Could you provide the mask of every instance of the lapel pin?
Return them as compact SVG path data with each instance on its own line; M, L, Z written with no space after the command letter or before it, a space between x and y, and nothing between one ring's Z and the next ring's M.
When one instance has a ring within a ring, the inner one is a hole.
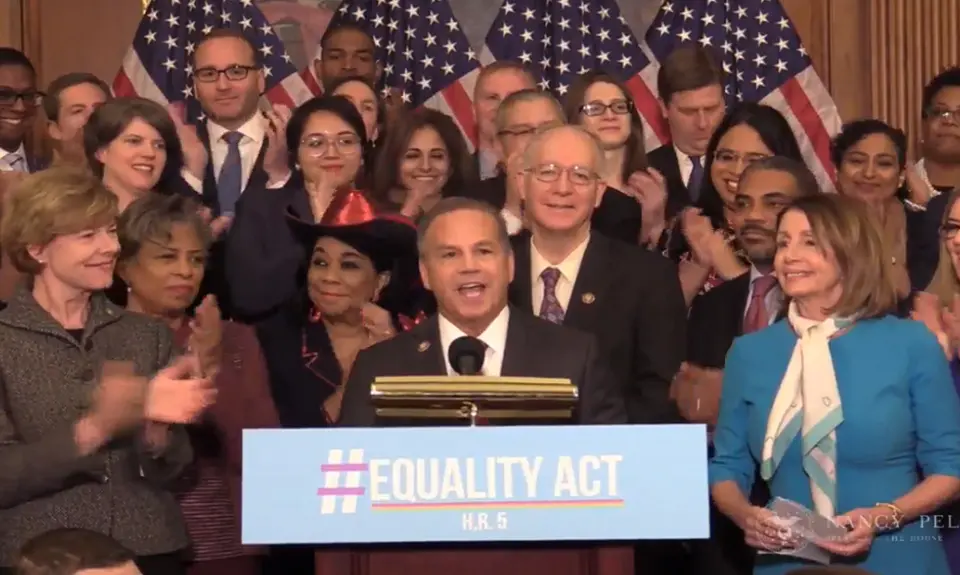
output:
M595 295L592 293L588 292L583 294L581 299L584 304L589 304L587 305L594 303L596 299Z
M427 351L430 347L430 343L427 341L423 341L419 344L418 349L418 351L422 353L423 352Z

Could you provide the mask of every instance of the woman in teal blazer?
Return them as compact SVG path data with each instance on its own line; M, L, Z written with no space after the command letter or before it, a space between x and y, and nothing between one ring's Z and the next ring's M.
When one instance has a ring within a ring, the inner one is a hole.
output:
M726 362L719 420L714 435L715 454L710 464L711 493L717 507L744 530L748 545L774 554L759 554L754 572L763 575L785 574L806 562L783 553L813 543L832 554L834 562L857 565L879 575L950 575L933 512L960 493L960 404L942 346L922 323L893 317L897 299L890 267L877 264L889 258L871 215L855 200L832 194L801 199L784 212L779 223L775 272L790 302L787 319L735 341ZM747 498L758 467L773 496L792 500L847 527L847 535L807 544L786 530L769 509L752 506Z

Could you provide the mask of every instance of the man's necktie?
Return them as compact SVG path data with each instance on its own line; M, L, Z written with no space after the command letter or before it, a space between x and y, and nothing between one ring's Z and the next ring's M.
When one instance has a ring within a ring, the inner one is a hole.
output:
M243 137L241 132L228 132L221 137L228 147L227 154L221 168L217 182L218 198L221 215L234 214L235 206L241 195L241 191L243 172L239 145Z
M704 169L702 165L700 156L691 156L692 168L687 186L688 193L692 201L696 202L699 199L701 183L702 184Z
M765 301L766 297L777 284L776 279L771 275L757 277L753 282L753 289L751 297L744 320L743 329L744 334L751 333L766 328L769 324L769 317Z
M556 293L556 286L561 274L559 269L554 267L550 267L543 270L540 276L544 286L543 297L539 314L540 317L558 325L563 323L564 317L564 311L558 300Z
M9 168L9 171L27 173L28 171L26 163L22 155L16 152L10 153L3 157L0 161Z

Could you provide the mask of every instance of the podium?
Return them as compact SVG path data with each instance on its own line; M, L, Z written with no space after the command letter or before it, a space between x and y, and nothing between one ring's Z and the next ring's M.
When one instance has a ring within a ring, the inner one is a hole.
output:
M501 425L570 419L577 403L576 387L568 381L530 378L380 378L371 386L371 399L386 428L244 430L242 533L244 544L316 544L316 575L515 575L534 573L557 575L634 575L633 542L646 539L692 539L709 537L706 429L700 425L633 426ZM469 423L458 427L426 427L453 420Z

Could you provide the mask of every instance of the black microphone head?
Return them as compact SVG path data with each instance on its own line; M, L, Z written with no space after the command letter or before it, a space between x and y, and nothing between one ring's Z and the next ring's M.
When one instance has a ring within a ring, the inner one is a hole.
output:
M476 338L468 336L463 336L454 340L451 344L448 351L448 359L450 364L457 373L464 376L473 375L477 375L481 373L485 356L486 346L482 341Z

